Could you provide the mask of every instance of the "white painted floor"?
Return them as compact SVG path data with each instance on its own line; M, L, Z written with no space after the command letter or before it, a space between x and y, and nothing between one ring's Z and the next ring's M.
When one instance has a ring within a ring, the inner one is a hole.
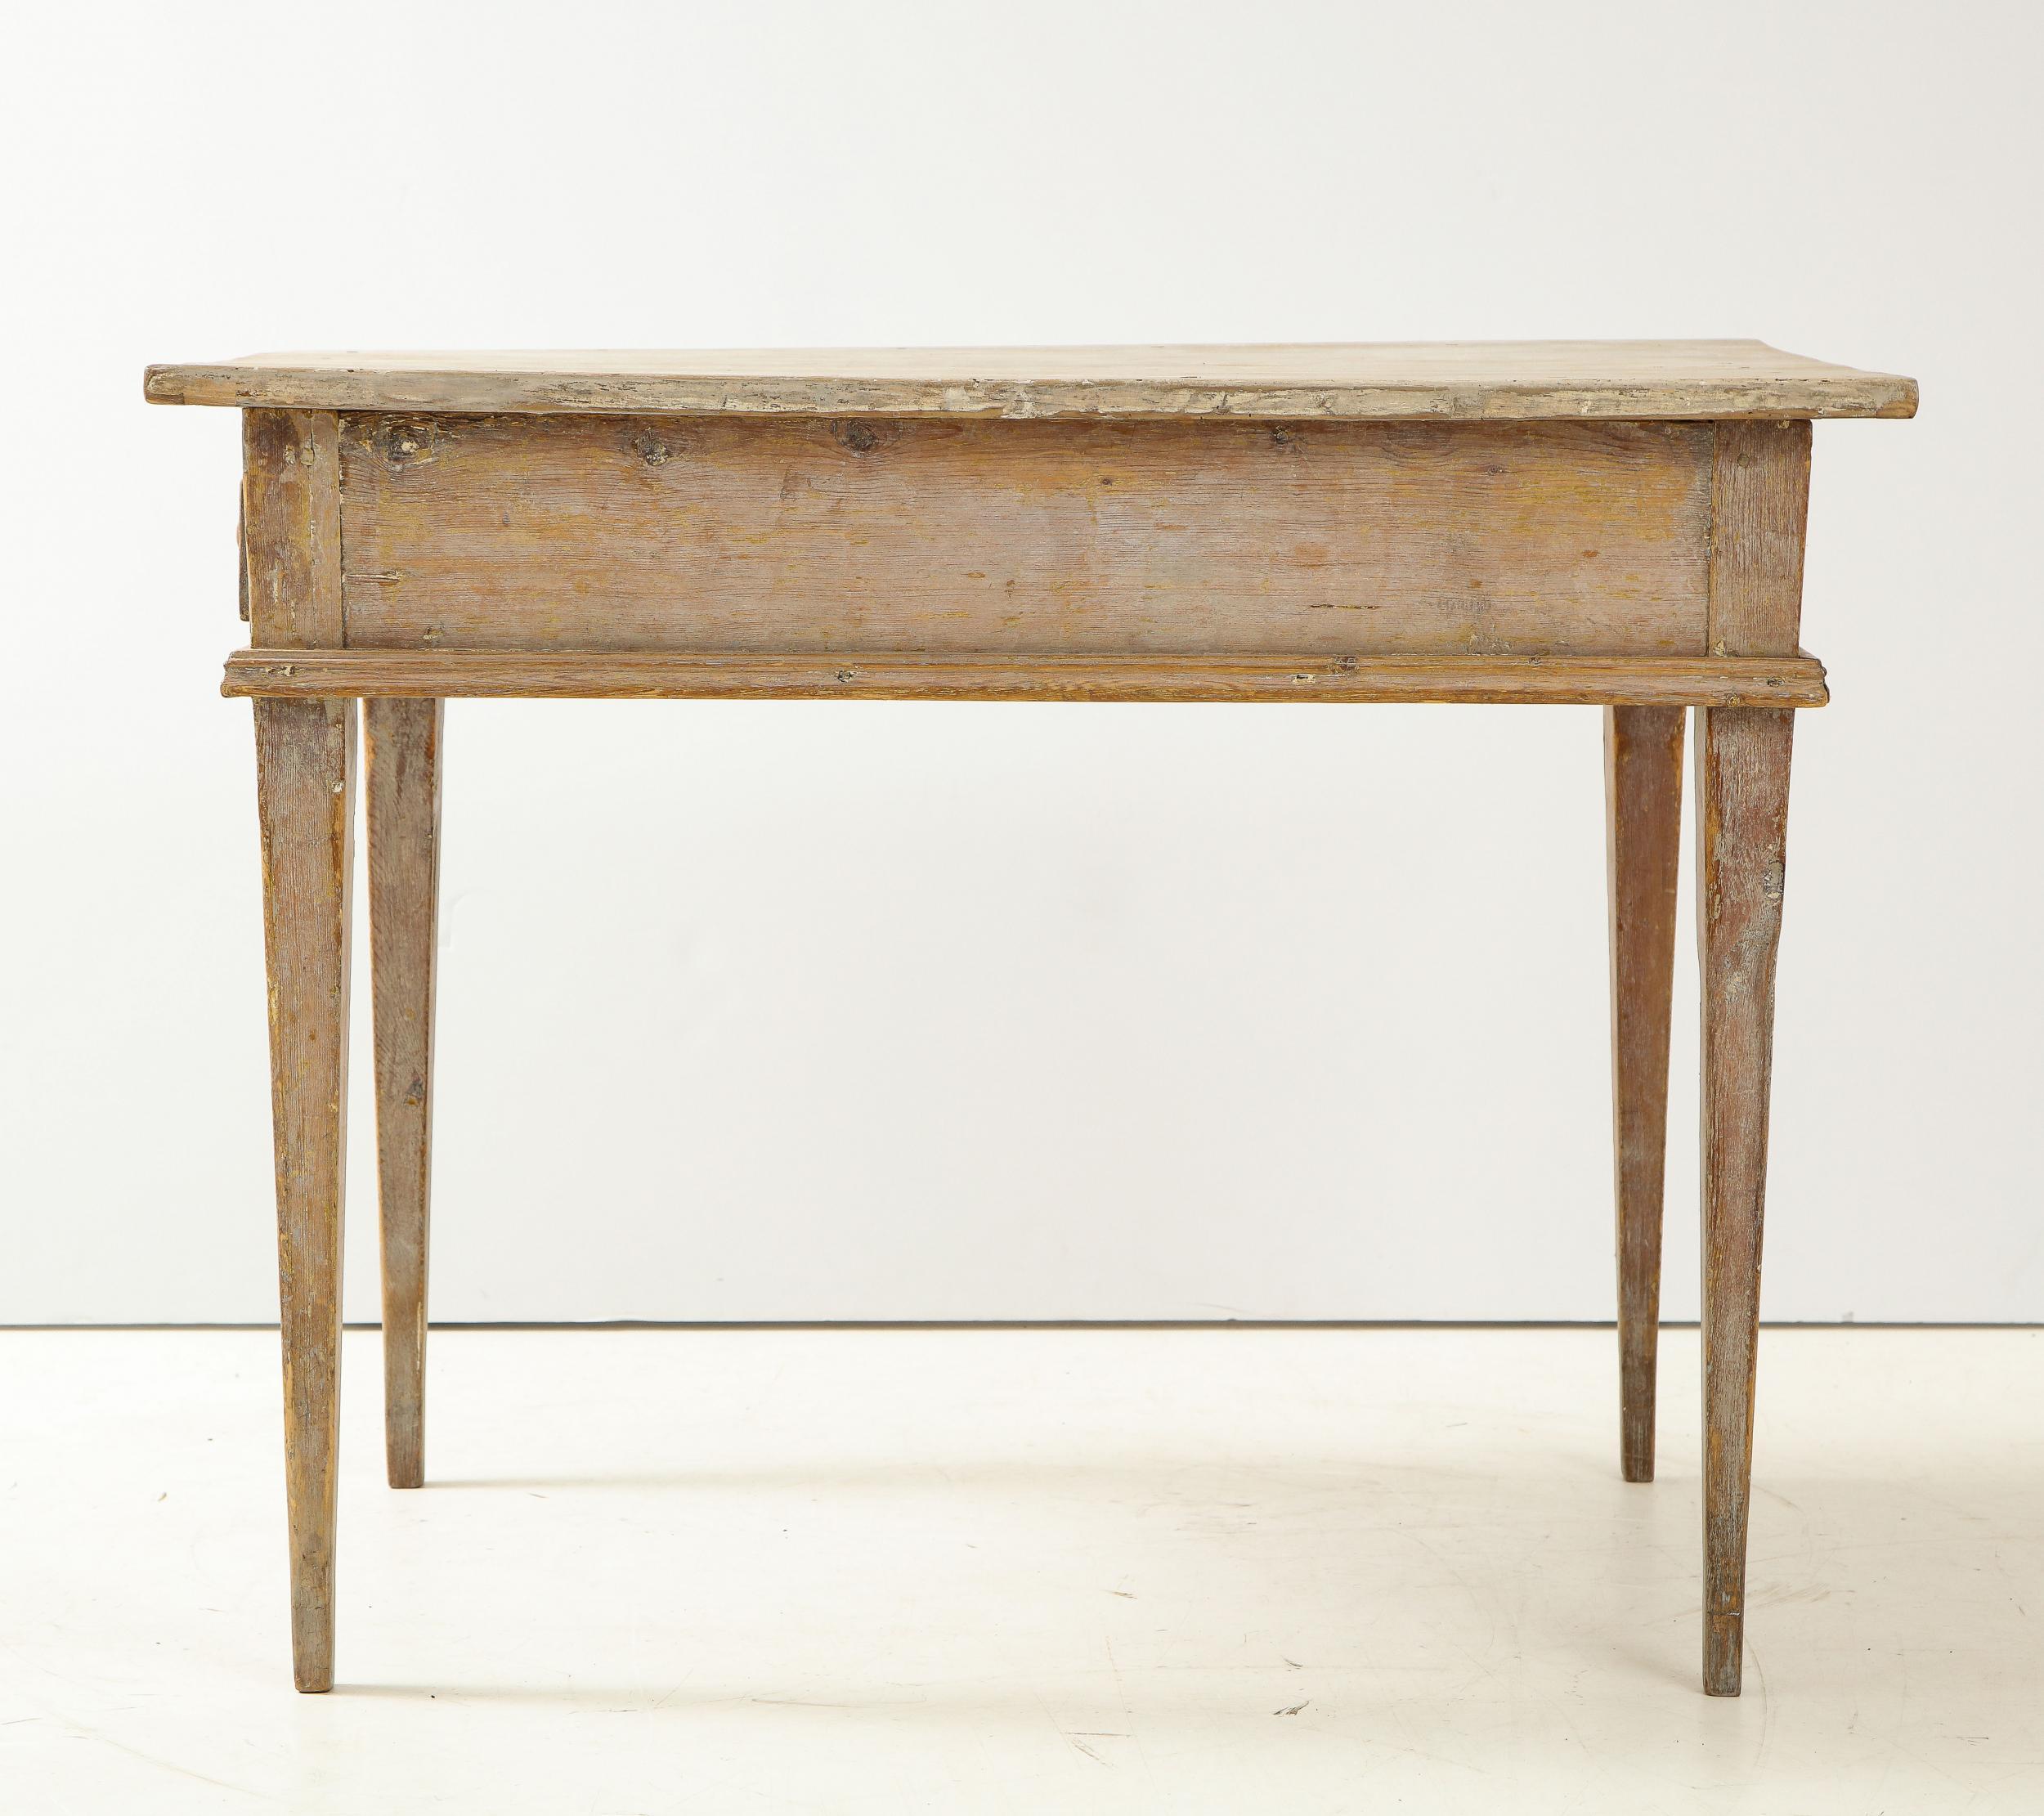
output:
M427 1491L395 1494L381 1485L376 1334L348 1336L338 1689L299 1697L287 1670L276 1338L258 1332L0 1332L0 1809L15 1813L421 1812L657 1816L670 1812L1494 1812L2029 1813L2044 1809L2044 1332L1769 1330L1764 1338L1746 1697L1734 1703L1699 1694L1696 1334L1665 1338L1661 1482L1629 1487L1616 1477L1614 1339L1605 1330L1219 1329L450 1331L433 1336Z

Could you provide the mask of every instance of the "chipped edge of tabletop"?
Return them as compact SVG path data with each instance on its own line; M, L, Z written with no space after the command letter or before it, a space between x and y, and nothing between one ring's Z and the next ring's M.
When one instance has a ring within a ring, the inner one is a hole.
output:
M697 374L491 372L356 367L256 366L233 364L150 365L144 374L144 397L151 404L430 414L561 414L917 416L1013 420L1102 419L1379 421L1679 420L1909 419L1917 410L1918 387L1912 378L1840 368L1838 374L1686 383L1420 381L1387 384L1203 383L1105 378L997 380Z

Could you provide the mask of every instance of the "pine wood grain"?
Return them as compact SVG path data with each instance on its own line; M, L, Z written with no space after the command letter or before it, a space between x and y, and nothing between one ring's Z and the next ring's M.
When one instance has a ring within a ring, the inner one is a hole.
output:
M1814 708L1828 699L1823 668L1814 658L1391 657L1313 658L1257 655L1029 657L893 653L852 657L626 652L293 651L257 648L234 652L226 665L222 694L240 697L939 699L1643 705L1763 704Z
M424 1374L427 1326L434 1018L444 708L438 699L371 697L364 705L381 1249L387 1473L394 1489L423 1486Z
M356 709L345 700L271 699L255 702L278 1226L294 1673L300 1691L325 1691L333 1684L334 1557L338 1448Z
M254 642L269 647L337 647L345 641L338 418L331 413L250 410L243 417L244 464L242 487L242 599Z
M1748 340L985 348L468 352L271 352L214 363L150 366L144 394L155 402L372 410L762 413L806 415L1182 416L1271 419L1712 419L1912 415L1916 405L1914 381L1808 359Z
M1678 886L1683 727L1681 706L1611 707L1606 714L1606 763L1615 1182L1623 1475L1629 1482L1650 1482L1654 1474L1656 1385L1669 1057Z
M1705 643L1714 430L1695 424L1443 425L779 421L560 416L430 419L349 415L341 436L347 640L351 647L814 652L1217 652L1702 654Z
M1786 814L1794 714L1760 709L1707 709L1698 713L1699 940L1702 978L1701 1206L1705 1548L1704 1687L1710 1695L1738 1695L1741 1674L1763 1221L1768 1142L1775 980L1785 874Z
M1715 433L1713 467L1708 648L1715 655L1775 655L1795 650L1799 630L1811 455L1811 428L1808 422L1720 424Z

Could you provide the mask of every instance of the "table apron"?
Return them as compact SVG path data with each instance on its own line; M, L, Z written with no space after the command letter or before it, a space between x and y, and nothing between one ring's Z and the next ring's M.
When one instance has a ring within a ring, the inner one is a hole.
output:
M1813 706L1826 700L1822 668L1797 647L1810 424L1806 422L1246 423L1235 420L1011 422L565 415L428 416L251 410L244 414L244 586L255 646L231 662L225 691L239 695L1417 701Z
M349 415L337 419L335 473L343 639L348 648L851 654L1701 655L1706 653L1715 425L1688 423L1371 424L1195 422L996 422Z

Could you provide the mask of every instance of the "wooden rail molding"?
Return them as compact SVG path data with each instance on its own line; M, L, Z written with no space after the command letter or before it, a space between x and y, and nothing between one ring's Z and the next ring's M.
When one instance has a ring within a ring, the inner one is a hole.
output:
M1279 655L1074 656L891 653L828 655L670 652L249 649L230 657L221 691L229 697L823 698L1225 702L1428 702L1812 707L1828 701L1823 667L1813 657L1289 657Z

